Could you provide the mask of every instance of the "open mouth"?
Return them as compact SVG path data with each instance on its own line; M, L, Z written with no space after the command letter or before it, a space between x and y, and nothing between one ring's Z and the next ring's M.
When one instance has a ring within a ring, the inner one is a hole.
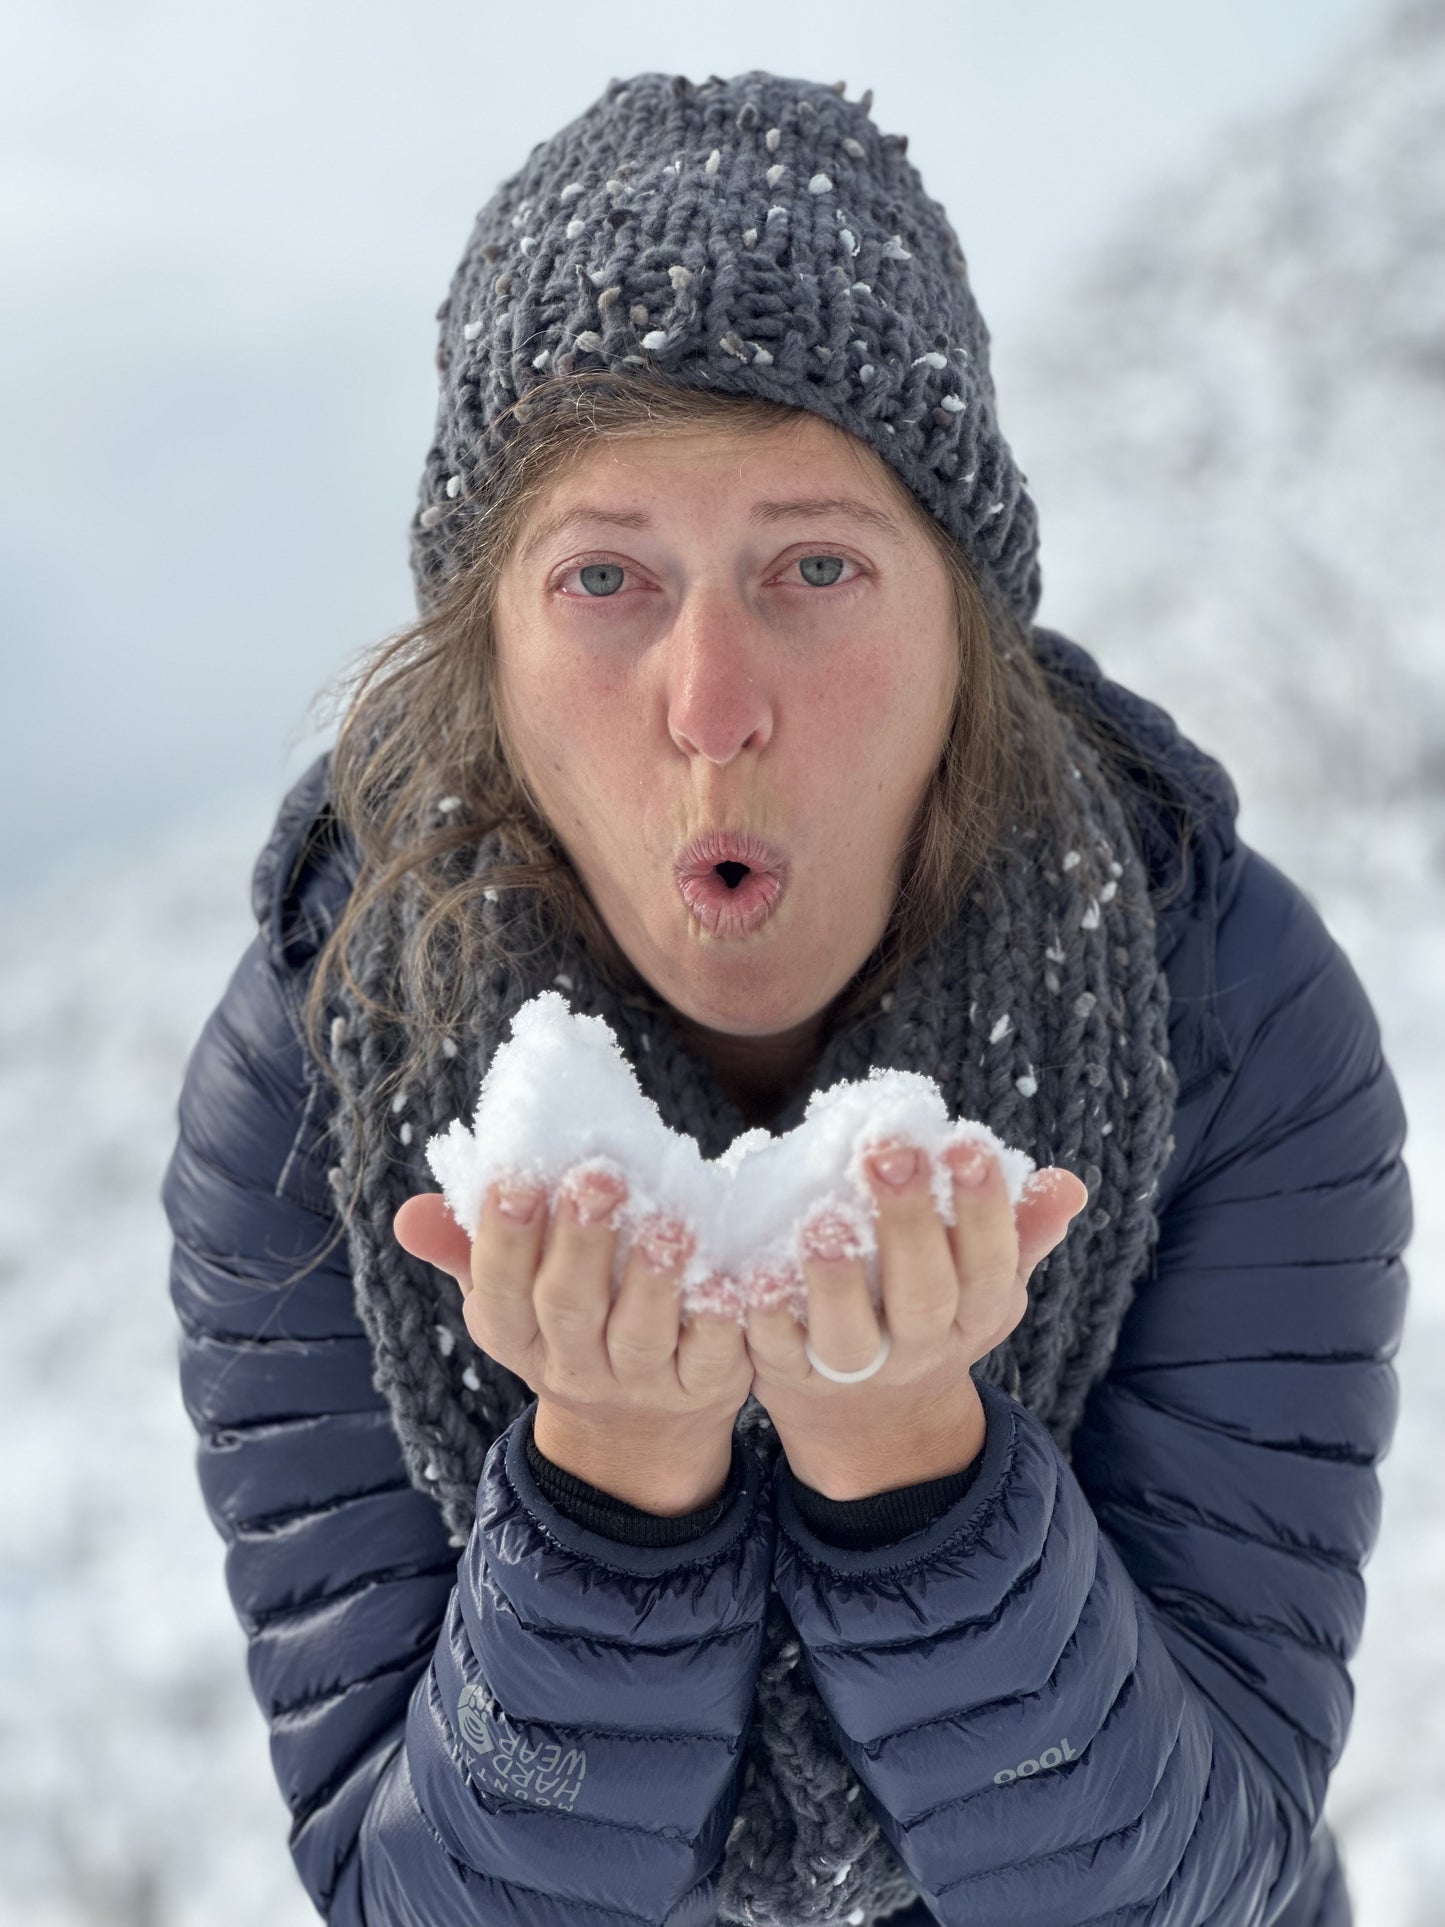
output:
M679 878L677 887L696 921L714 937L745 936L760 928L772 916L787 886L782 876L734 860L721 861L702 873Z
M760 928L775 911L790 882L791 864L785 850L748 830L720 828L701 832L683 851L675 864L675 880L681 896L698 923L711 935L722 937L746 935Z

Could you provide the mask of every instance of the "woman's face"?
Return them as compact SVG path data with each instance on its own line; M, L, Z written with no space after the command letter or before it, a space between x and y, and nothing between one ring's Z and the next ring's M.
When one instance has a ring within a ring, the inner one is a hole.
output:
M496 621L500 702L525 776L604 922L642 976L679 1014L718 1039L800 1041L874 948L891 914L908 834L941 752L957 674L951 591L942 562L899 502L880 459L814 415L763 436L704 431L683 439L645 438L595 448L532 508L499 581ZM690 910L673 872L686 845L713 828L750 832L781 848L791 868L786 888L768 920L745 934L720 935Z

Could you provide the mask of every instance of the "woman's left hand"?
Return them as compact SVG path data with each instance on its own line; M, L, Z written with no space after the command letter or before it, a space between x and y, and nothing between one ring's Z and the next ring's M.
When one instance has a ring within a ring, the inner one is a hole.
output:
M876 1202L883 1317L892 1347L880 1370L858 1384L839 1384L811 1368L804 1347L838 1371L860 1370L878 1355L884 1333L869 1297L864 1266L845 1225L824 1215L815 1221L802 1260L809 1308L807 1331L786 1308L750 1311L745 1334L754 1369L753 1393L769 1414L794 1475L835 1500L859 1497L960 1471L982 1451L983 1409L969 1370L1007 1337L1025 1316L1032 1270L1061 1240L1089 1194L1079 1178L1054 1166L1035 1173L1015 1210L996 1158L982 1146L979 1181L967 1182L968 1146L956 1146L944 1155L952 1173L956 1225L947 1227L934 1206L926 1154L917 1152L914 1172L898 1189L870 1167L894 1145L879 1144L865 1161Z

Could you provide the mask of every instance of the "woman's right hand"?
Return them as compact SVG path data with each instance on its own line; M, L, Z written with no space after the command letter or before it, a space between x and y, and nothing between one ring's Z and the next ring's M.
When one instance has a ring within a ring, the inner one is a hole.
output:
M663 1515L681 1515L715 1498L727 1484L734 1421L754 1379L742 1326L733 1318L699 1312L681 1327L679 1282L693 1243L684 1226L662 1215L646 1221L632 1245L615 1302L610 1287L616 1235L612 1216L627 1197L626 1183L575 1166L565 1175L549 1214L544 1188L489 1187L480 1223L470 1243L438 1193L411 1197L396 1214L394 1232L405 1250L452 1275L463 1291L466 1328L481 1349L522 1378L537 1396L534 1443L555 1465L629 1503ZM515 1215L530 1202L531 1217Z

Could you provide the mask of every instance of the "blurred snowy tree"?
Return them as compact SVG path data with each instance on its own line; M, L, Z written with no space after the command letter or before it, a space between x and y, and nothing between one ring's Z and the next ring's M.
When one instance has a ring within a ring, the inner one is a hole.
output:
M1445 574L1441 525L1445 480L1445 0L1414 0L1292 112L1236 133L1199 172L1142 203L1015 355L1002 412L1041 508L1046 620L1078 637L1111 672L1161 703L1235 772L1244 800L1243 831L1317 889L1386 892L1425 870L1445 879Z

